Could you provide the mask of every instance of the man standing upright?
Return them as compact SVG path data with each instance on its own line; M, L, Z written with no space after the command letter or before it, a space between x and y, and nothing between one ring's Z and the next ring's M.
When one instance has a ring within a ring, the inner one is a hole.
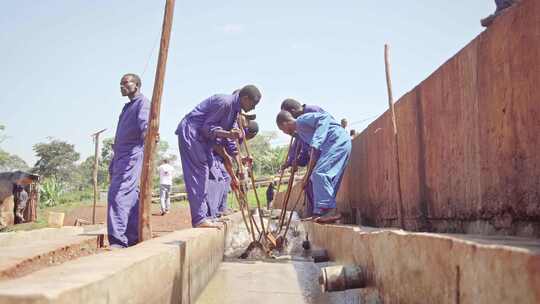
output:
M127 96L130 101L125 104L119 117L113 148L114 155L109 168L110 184L108 195L108 213L107 222L110 247L123 248L134 245L138 242L138 222L140 177L142 169L144 146L144 141L147 129L150 107L150 101L140 92L141 84L140 76L133 74L126 74L121 78L120 87L122 96Z
M275 182L273 181L269 183L269 184L266 191L267 205L267 209L269 210L273 201L275 192Z
M17 186L16 204L15 217L15 223L23 223L25 220L23 214L23 212L27 205L28 198L28 194L25 189L24 186L18 185Z
M174 168L170 165L168 160L164 159L161 164L158 168L160 180L160 197L161 215L165 215L165 214L169 213L170 207L170 195L173 177L174 172Z
M232 95L214 95L203 101L182 119L176 131L178 138L183 174L191 212L192 226L204 228L220 228L221 226L208 219L208 188L209 170L212 166L213 161L212 150L218 138L235 143L241 136L242 132L238 128L237 119L241 110L248 112L254 109L261 99L261 94L256 86L248 85ZM237 163L240 163L239 155L236 155Z

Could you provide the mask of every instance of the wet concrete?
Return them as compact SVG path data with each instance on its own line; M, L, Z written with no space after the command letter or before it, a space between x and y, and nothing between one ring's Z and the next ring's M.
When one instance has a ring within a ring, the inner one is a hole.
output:
M254 250L246 260L237 258L251 241L250 236L244 226L229 235L226 241L225 260L219 267L216 273L199 298L196 303L202 304L253 303L261 304L268 303L307 303L311 304L326 303L379 303L376 290L350 290L342 292L323 293L318 281L321 267L329 266L328 263L317 264L303 251L302 244L306 234L296 215L287 235L287 246L280 252L274 251L272 258L266 257L262 252Z
M320 267L312 262L290 261L260 261L230 260L222 263L215 275L201 295L196 303L201 304L232 304L255 303L259 304L272 303L307 303L311 304L328 303L344 304L353 303L377 303L374 299L370 301L362 301L363 293L359 290L350 290L342 292L323 293L318 282Z

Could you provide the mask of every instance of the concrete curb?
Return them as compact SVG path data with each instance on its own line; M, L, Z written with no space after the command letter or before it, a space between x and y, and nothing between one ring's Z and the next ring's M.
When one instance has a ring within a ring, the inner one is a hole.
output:
M303 223L314 245L326 248L331 258L339 263L359 265L368 272L368 284L378 288L384 303L540 303L540 240L527 238L421 233L413 233L400 230L380 229L367 229L350 226L322 225L311 223Z
M220 231L212 229L192 229L177 231L130 248L103 253L74 260L55 267L46 268L21 278L0 283L0 303L131 303L194 303L223 259L225 236L241 222L240 214L235 214L230 217L232 220L226 229Z
M83 227L66 226L61 228L46 228L28 231L6 232L0 234L0 248L14 246L27 243L36 240L50 240L57 239L61 238L65 236L72 236L81 234L85 231Z

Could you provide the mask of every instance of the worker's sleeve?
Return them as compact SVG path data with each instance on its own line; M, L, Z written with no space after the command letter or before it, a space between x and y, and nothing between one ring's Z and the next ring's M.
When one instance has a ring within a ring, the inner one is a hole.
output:
M239 151L238 146L236 143L236 140L231 139L227 138L216 138L214 142L215 145L218 145L224 148L225 152L230 156L234 156L238 155Z
M323 113L311 113L305 121L309 124L314 128L314 133L310 145L312 147L315 149L319 149L322 144L326 139L327 135L330 125L332 119L329 114Z
M239 154L239 150L240 148L238 145L236 140L227 138L224 138L224 144L226 152L231 156L235 156ZM233 129L236 128L238 128L238 124L236 119L233 124ZM240 144L243 139L240 139L239 142Z
M139 130L142 138L143 141L145 137L147 132L149 119L150 107L150 102L145 98L140 102L140 106L137 119L138 123Z
M201 128L201 133L207 140L215 142L216 138L215 131L224 129L220 125L220 124L224 116L228 114L231 110L230 105L220 98L213 96L212 104L210 113L207 113L203 124Z

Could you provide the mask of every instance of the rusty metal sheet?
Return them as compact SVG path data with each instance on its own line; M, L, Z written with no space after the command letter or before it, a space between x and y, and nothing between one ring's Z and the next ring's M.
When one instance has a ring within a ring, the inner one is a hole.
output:
M368 220L367 225L371 219L375 221L379 219L392 221L397 220L397 201L398 197L397 193L396 172L396 166L392 148L393 142L393 133L391 121L389 113L386 112L366 128L353 142L353 151L351 160L351 164L354 169L351 173L352 184L349 192L352 197L353 205L361 209L363 219Z
M399 157L406 224L414 229L429 229L429 222L450 220L458 222L484 220L498 228L510 229L505 232L514 233L512 223L540 220L540 114L540 29L540 1L524 0L520 5L504 14L488 29L438 69L412 91L401 98L396 105L399 134ZM397 194L396 169L390 116L386 112L361 133L353 142L353 148L346 188L339 199L348 198L352 207L359 208L367 224L384 225L397 218Z

